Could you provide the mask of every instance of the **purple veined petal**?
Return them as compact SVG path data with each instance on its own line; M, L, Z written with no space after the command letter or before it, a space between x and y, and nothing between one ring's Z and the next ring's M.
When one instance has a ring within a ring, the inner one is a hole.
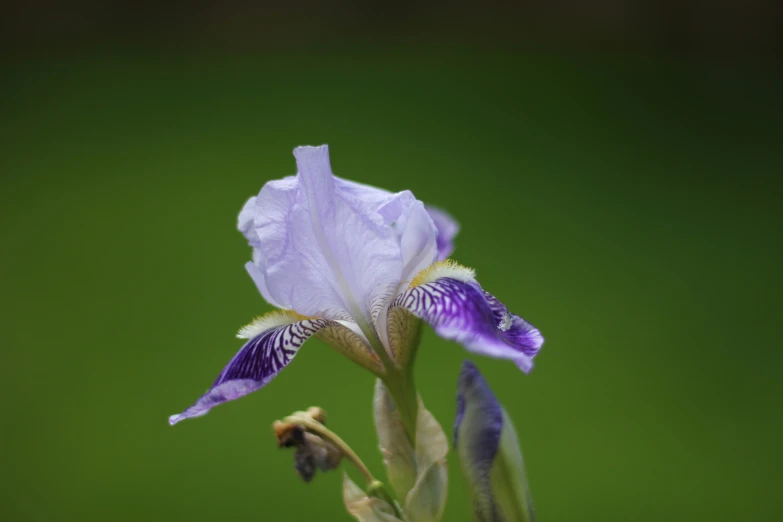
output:
M538 330L519 316L509 313L504 305L490 294L486 293L475 280L473 271L455 263L446 261L437 264L418 275L412 282L409 289L395 298L391 307L403 307L432 326L438 335L461 343L471 352L492 357L512 360L520 369L527 373L532 369L533 360L543 343L543 338Z
M298 173L296 177L267 183L256 199L248 202L240 215L239 228L255 248L253 278L267 299L279 306L297 310L303 314L337 320L372 322L393 297L403 275L406 259L402 246L414 207L419 203L407 192L396 194L342 180L332 174L327 146L317 147L298 147L294 152L297 161ZM428 218L430 236L418 243L436 242L436 230ZM420 254L422 250L420 243L415 254Z
M445 260L454 252L454 239L460 229L459 223L447 212L439 208L427 205L426 209L437 230L437 238L438 260Z
M294 357L303 343L321 329L337 324L329 320L304 318L293 312L285 311L278 311L266 314L241 330L238 336L249 339L218 376L209 390L197 400L195 404L179 414L170 416L169 422L172 426L183 419L205 415L212 408L225 402L237 399L261 388L270 382Z

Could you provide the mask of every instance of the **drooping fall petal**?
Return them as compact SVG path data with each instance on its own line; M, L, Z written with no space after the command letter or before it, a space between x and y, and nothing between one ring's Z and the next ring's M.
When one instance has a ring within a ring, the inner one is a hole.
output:
M520 317L512 313L496 298L482 289L474 277L474 271L448 261L435 264L415 277L408 290L396 297L391 306L402 308L429 323L440 336L460 342L471 352L492 357L513 360L522 371L528 372L532 369L533 359L543 343L543 337L537 329Z
M290 363L304 342L310 337L320 332L328 336L343 339L351 339L356 345L355 334L335 321L307 318L293 312L280 311L267 314L240 330L239 337L249 339L218 376L209 390L197 400L195 404L179 414L170 416L169 422L172 426L183 419L204 415L212 408L222 403L240 398L261 388L267 384Z

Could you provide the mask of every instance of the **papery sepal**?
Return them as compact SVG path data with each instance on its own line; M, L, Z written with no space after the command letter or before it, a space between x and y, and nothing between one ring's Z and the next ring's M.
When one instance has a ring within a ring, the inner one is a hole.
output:
M449 448L448 439L433 415L426 409L419 397L415 427L415 444L411 443L399 412L387 388L379 379L376 384L375 395L375 416L380 448L384 458L390 482L399 498L403 499L403 511L407 522L438 522L442 518L447 496L447 463L446 458Z
M376 496L369 495L351 480L347 473L343 474L343 499L347 510L358 522L403 522L396 516L395 509L389 502Z
M373 405L374 409L374 422L379 441L379 448L383 458L390 484L398 498L405 499L408 493L413 487L416 481L416 461L414 449L403 425L399 411L387 389L381 380L376 380Z

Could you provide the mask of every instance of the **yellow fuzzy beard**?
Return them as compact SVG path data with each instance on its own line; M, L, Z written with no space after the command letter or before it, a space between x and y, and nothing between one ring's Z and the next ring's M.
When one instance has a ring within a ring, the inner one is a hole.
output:
M303 320L312 318L301 315L292 310L275 310L267 313L254 319L252 322L241 328L237 334L237 338L250 339L255 337L263 332L276 327L282 326Z
M475 280L475 271L452 260L448 260L440 261L421 271L414 277L409 286L411 289L424 284L430 283L441 278L447 277L466 282Z

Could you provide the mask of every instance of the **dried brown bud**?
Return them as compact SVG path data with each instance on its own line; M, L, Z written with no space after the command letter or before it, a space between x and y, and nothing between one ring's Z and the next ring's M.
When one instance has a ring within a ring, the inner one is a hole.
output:
M299 445L303 442L304 428L298 424L280 421L275 421L273 424L273 429L278 442L279 447L294 447Z
M301 445L297 446L294 457L296 471L305 482L311 481L317 470L326 471L334 469L339 465L342 455L338 448L331 443L312 433L304 432L304 441Z
M337 468L343 456L342 452L335 444L323 438L318 434L308 430L305 426L308 422L302 421L305 425L295 422L297 417L293 416L284 421L277 421L273 422L273 429L280 448L295 448L294 459L294 466L297 472L305 482L311 481L317 470L326 471ZM326 419L326 414L323 409L316 407L310 407L305 414L321 425Z

